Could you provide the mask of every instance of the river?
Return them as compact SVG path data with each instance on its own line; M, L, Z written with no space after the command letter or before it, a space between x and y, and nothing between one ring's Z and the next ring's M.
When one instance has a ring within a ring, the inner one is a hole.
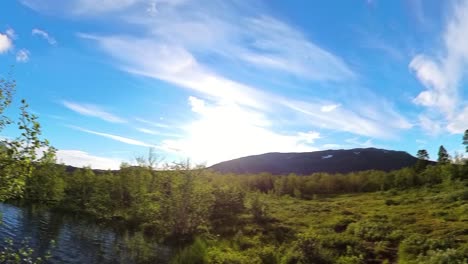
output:
M14 247L19 248L25 243L34 250L37 255L42 256L49 250L52 256L48 263L85 263L89 264L124 263L167 263L170 255L170 250L166 247L147 242L141 234L131 232L127 230L119 230L95 222L82 216L74 216L34 206L17 206L9 204L0 203L0 246L4 246L8 237L14 241Z

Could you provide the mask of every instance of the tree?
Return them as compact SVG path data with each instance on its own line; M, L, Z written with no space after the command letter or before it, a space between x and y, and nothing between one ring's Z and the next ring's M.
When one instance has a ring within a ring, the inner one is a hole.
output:
M417 154L417 158L420 160L429 160L429 155L427 151L428 150L422 149L420 150L418 150Z
M31 176L34 168L38 163L47 162L55 159L55 149L49 146L49 141L40 139L41 131L40 125L37 121L38 117L28 111L29 106L24 99L21 100L20 117L16 123L19 131L19 135L16 139L5 138L0 141L0 201L17 197L22 196L27 178ZM15 123L12 119L4 115L4 111L10 106L16 85L15 81L10 78L8 79L0 79L0 131L9 125Z
M446 164L450 162L450 157L447 151L442 144L439 148L438 155L438 162L442 164Z
M468 129L466 130L465 131L463 138L463 145L467 146L466 147L466 152L468 152Z
M424 170L428 164L429 156L427 150L423 149L419 150L418 149L417 156L418 160L415 166L415 169L418 173Z

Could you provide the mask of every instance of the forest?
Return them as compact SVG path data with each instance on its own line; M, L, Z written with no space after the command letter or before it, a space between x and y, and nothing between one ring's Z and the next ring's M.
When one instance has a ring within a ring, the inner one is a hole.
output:
M420 150L417 154L419 161L415 166L389 172L375 171L363 171L346 174L317 173L306 176L289 175L275 176L268 174L244 175L222 174L200 167L194 166L188 161L173 164L165 169L157 169L158 156L152 149L147 156L138 159L137 165L123 164L118 171L97 171L87 168L68 170L65 165L56 164L55 150L42 136L38 117L28 112L28 105L23 99L17 121L4 116L4 111L11 103L15 85L14 81L4 79L0 83L0 130L9 125L18 125L18 139L3 139L0 154L0 201L39 204L71 214L86 215L104 224L124 226L142 234L144 240L173 245L171 263L407 263L468 263L468 162L461 157L451 158L445 148L441 145L437 163L430 162L426 150ZM33 251L5 248L0 253L0 263L39 263L47 261L47 257L33 255ZM154 254L141 243L138 248L138 263L154 263ZM468 146L468 129L460 143Z

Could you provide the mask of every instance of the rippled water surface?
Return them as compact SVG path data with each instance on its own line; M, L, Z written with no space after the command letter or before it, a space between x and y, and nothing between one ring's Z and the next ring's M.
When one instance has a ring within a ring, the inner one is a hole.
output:
M40 255L44 255L49 249L52 255L49 263L140 263L144 262L153 263L166 263L169 255L169 250L155 244L149 245L134 235L124 231L117 231L105 226L99 225L83 217L74 217L62 213L52 212L46 209L39 209L31 206L23 207L0 203L1 222L0 227L0 245L4 244L7 238L13 239L16 247L20 247L23 240ZM150 259L147 258L148 252L154 256Z

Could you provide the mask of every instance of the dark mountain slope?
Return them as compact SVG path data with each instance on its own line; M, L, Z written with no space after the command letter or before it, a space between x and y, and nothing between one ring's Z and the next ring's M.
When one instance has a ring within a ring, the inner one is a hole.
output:
M295 153L268 153L259 155L249 156L219 163L209 167L216 171L224 173L234 173L239 174L268 172L274 174L285 174L294 173L302 175L311 174L317 172L340 173L347 173L355 171L372 170L378 170L389 171L415 165L417 159L406 152L371 148L360 149L340 150L329 150L313 152Z

